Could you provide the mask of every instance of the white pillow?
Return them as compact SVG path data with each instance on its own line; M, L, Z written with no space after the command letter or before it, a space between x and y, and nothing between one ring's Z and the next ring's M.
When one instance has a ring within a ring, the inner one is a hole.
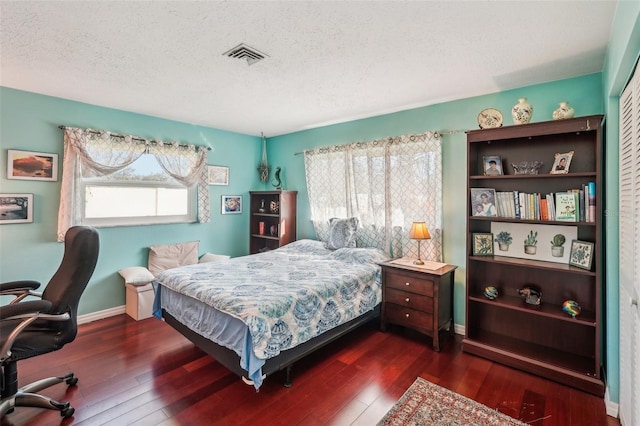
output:
M199 241L188 242L166 245L154 245L149 247L148 270L155 276L164 271L175 267L189 265L198 263Z
M221 255L209 253L206 253L200 258L198 263L202 263L226 260L230 258L230 256L225 255Z
M126 284L130 284L134 285L139 286L145 285L149 283L153 280L154 276L147 268L139 266L134 267L130 267L119 270L118 272L123 278Z

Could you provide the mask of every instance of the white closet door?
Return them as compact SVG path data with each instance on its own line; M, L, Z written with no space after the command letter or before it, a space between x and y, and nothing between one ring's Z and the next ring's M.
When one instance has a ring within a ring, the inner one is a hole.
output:
M619 192L619 204L620 294L619 308L620 320L620 389L619 413L622 426L633 426L640 425L640 334L640 311L638 307L640 291L640 117L640 72L636 71L620 99Z

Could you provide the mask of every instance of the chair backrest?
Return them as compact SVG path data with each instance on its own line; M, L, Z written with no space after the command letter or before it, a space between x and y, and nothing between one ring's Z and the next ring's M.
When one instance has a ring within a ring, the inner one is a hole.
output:
M65 235L65 246L63 258L58 269L49 282L43 292L42 299L52 302L51 314L69 313L71 317L70 321L55 322L51 320L47 326L58 329L59 335L59 344L63 345L73 340L77 332L77 312L80 299L95 269L99 252L99 236L96 228L84 226L76 226L69 229Z

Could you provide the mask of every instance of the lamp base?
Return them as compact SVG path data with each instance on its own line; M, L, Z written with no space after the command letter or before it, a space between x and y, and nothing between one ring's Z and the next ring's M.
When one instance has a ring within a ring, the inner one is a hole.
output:
M416 259L418 260L414 260L413 264L418 265L424 265L424 262L420 259Z

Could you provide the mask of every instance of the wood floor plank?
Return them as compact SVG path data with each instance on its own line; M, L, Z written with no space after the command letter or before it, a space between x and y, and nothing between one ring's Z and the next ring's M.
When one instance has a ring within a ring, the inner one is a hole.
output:
M77 387L57 385L42 392L70 402L77 409L74 417L63 421L57 412L20 407L2 419L2 426L61 425L134 425L138 426L227 425L353 425L368 426L376 424L419 376L516 418L521 418L537 426L570 425L619 425L618 420L607 416L603 400L578 390L461 352L461 336L442 335L441 352L432 351L430 337L394 325L382 333L377 323L371 323L330 344L294 365L291 388L284 388L284 371L268 377L258 393L162 321L149 319L137 322L123 314L80 326L78 338L61 350L19 363L19 384L23 385L49 375L72 371L80 378Z

